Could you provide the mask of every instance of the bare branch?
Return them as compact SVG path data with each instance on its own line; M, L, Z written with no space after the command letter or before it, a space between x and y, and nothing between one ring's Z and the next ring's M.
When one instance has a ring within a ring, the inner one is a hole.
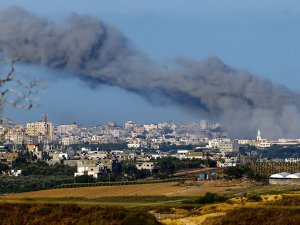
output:
M6 69L5 65L9 65L8 70L4 75L0 76L0 113L2 112L6 104L20 109L27 110L32 109L34 101L33 97L36 93L37 84L36 80L32 80L28 82L24 77L17 78L17 74L15 69L15 65L20 59L19 57L15 57L9 62L5 62L0 63L0 66L2 66ZM6 119L0 115L0 125L7 124L12 124L12 120Z

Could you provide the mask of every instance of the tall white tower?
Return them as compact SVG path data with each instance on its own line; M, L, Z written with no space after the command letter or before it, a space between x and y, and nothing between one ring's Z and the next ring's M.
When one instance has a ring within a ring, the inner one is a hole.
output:
M256 138L257 141L261 141L262 139L260 130L258 130Z

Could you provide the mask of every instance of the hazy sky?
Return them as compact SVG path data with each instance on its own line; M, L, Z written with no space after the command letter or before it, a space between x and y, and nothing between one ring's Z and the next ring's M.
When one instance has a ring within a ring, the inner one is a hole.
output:
M13 5L21 6L30 11L60 23L72 12L91 15L111 24L124 33L131 41L135 47L155 61L162 62L167 61L177 56L182 56L197 60L201 60L209 56L218 56L226 63L237 68L245 69L255 74L268 78L277 83L281 83L299 92L300 72L300 28L300 0L254 0L250 1L238 0L143 0L64 0L0 0L0 9ZM75 122L86 124L113 121L120 123L130 119L140 123L147 122L157 122L170 119L176 121L199 121L201 117L186 113L172 105L164 107L153 106L138 96L115 87L109 87L105 86L92 90L76 79L59 79L49 80L48 77L57 72L31 66L32 67L18 67L19 71L30 73L39 76L44 87L41 91L39 106L27 112L13 109L6 109L6 115L19 122L24 122L38 120L42 113L49 113L49 119L57 124ZM63 76L67 74L59 74Z

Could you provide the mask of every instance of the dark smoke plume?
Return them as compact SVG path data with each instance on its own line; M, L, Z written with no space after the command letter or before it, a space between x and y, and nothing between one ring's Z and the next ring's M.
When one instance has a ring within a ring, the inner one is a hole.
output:
M300 135L300 116L299 112L300 106L300 96L283 86L275 85L268 80L257 77L247 72L231 68L217 58L209 58L201 62L180 58L176 59L169 69L150 61L147 57L134 49L124 35L113 27L93 18L83 15L71 14L64 25L58 25L30 13L21 8L11 7L0 12L0 51L8 57L13 57L17 56L27 63L41 64L49 68L66 69L86 80L92 79L94 83L113 85L141 95L153 103L160 104L159 96L163 96L184 109L197 113L202 117L220 121L232 137L252 136L259 127L268 137L290 136L294 137Z

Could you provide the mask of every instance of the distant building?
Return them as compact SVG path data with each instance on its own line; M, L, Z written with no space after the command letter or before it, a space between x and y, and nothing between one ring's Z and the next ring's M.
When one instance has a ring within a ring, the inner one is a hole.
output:
M67 133L71 133L77 130L78 129L78 125L74 124L70 124L68 125L63 125L57 126L57 132L61 134Z
M28 134L30 136L42 136L46 138L47 138L48 141L53 141L54 133L54 126L52 123L46 122L48 123L42 122L35 122L33 123L27 123L26 126L26 134Z
M79 137L77 136L67 136L69 137L65 137L61 138L61 144L66 146L74 144L78 144L80 141L79 142Z
M216 148L220 150L220 152L224 153L233 152L237 152L239 149L239 145L237 140L231 140L227 138L217 138L219 139L214 139L210 140L207 146L208 148L212 149Z
M0 154L0 162L4 163L5 164L6 164L11 167L13 162L15 161L18 156L18 153L12 152L7 152L1 151Z
M211 124L207 121L205 120L201 120L200 123L200 129L203 130L209 130L211 128Z
M300 173L296 173L292 174L285 172L280 172L282 173L272 174L269 178L269 182L270 184L274 184L279 185L277 184L287 185L289 184L296 185L294 184L299 185L300 183Z
M127 146L127 147L131 149L135 149L144 147L148 146L146 145L148 144L141 139L137 138L138 139L133 139L128 141Z
M258 130L256 138L256 139L259 143L262 139L260 130Z
M124 125L124 128L127 130L133 130L136 125L136 123L132 121L126 121Z
M75 173L74 174L75 177L85 175L92 176L97 179L100 173L101 169L97 161L81 161L77 163L77 172Z
M28 151L35 152L39 151L39 147L38 144L27 144L26 147Z
M142 169L147 170L151 172L156 168L156 164L153 162L138 162L134 165L136 165L137 169L142 170Z
M239 145L253 145L254 140L246 139L239 139L238 142Z
M158 129L158 125L156 124L145 124L144 127L144 129L148 132L154 131Z
M283 161L293 163L300 162L300 158L287 158Z
M176 156L181 159L186 158L186 155L191 151L189 150L177 150L177 152Z
M29 137L28 136L25 132L25 130L23 126L17 125L19 126L17 126L13 128L9 128L1 130L2 133L3 131L4 139L7 141L11 143L18 144L22 144L27 141L25 140Z
M271 147L272 144L266 139L264 139L262 138L260 130L258 130L256 138L256 142L255 146L258 148L267 148Z
M204 172L200 172L198 176L197 180L213 180L218 179L218 173L216 172L208 172L202 171Z

